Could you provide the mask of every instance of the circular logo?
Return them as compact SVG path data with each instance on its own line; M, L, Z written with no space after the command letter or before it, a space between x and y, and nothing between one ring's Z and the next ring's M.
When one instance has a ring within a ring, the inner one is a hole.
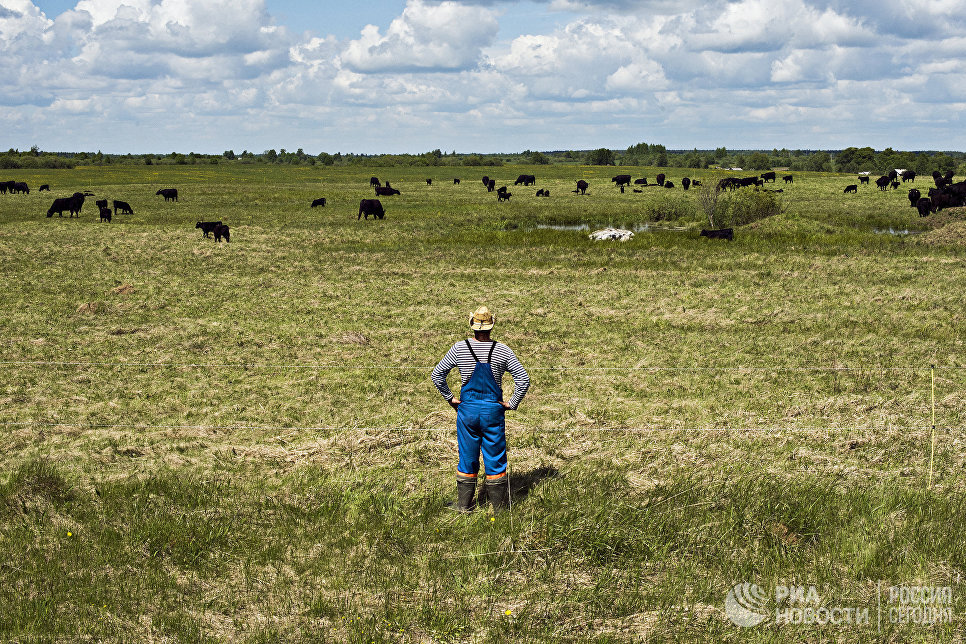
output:
M755 627L767 619L768 615L767 605L768 597L757 585L748 583L739 583L730 589L726 597L725 610L727 617L736 625L742 627Z

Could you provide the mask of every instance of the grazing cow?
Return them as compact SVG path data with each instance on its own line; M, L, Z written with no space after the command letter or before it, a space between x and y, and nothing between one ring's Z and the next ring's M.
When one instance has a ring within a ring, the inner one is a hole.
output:
M576 183L576 190L572 191L576 194L585 195L587 189L590 185L584 180L577 180Z
M461 178L454 178L453 180L453 184L455 185L459 185L461 180L459 179Z
M726 189L733 190L737 187L739 180L733 177L725 177L727 178L720 179L717 185L717 190L722 191Z
M371 177L370 178L370 187L378 187L382 185L380 181L377 177L373 176Z
M894 181L898 178L898 174L897 170L893 169L888 172L887 176L889 177L890 181Z
M43 191L50 191L50 188L49 184L43 184L39 187L38 192Z
M846 193L857 193L857 188L858 188L856 184L851 184L847 186L846 187L843 192Z
M612 177L611 181L615 183L618 187L622 187L626 185L630 185L631 181L631 175L627 174L623 174Z
M490 192L494 191L495 187L495 179L490 179L488 183L487 184L487 191Z
M159 189L156 193L156 195L160 195L164 197L164 201L166 202L170 200L178 202L178 189Z
M63 212L70 210L72 198L56 198L48 210L46 215L49 219L56 212L61 217L63 216Z
M386 196L399 195L401 194L399 190L392 188L388 186L375 187L375 196Z
M927 217L931 213L932 209L932 203L930 199L926 197L922 197L917 201L916 206L918 213L920 217Z
M937 212L946 208L964 206L964 201L956 195L945 192L940 192L938 193L930 193L930 197L932 204L932 208L933 212Z
M783 178L785 184L793 183L793 179L794 179L793 175L784 175Z
M695 180L697 179L693 180L692 181L692 187L699 187L702 185L700 180Z
M522 184L525 186L530 186L535 184L535 176L531 175L521 174L515 181L513 185L518 185Z
M313 200L310 207L314 208L315 207L325 207L326 205L326 198L318 198Z
M910 207L916 207L918 201L921 197L921 192L917 189L914 188L908 191L908 198L910 202Z
M535 196L540 197L546 196L545 195L545 190L543 189L538 189Z
M11 192L12 193L29 194L30 192L28 185L24 182L13 182L13 186Z
M498 193L498 201L502 202L505 201L509 201L511 196L513 194L507 191L503 191Z
M220 242L223 236L226 242L226 243L230 242L230 233L229 226L225 224L219 224L212 231L214 235L216 242Z
M6 194L12 182L4 181L0 181L0 194Z
M632 182L636 185L648 185L646 176L642 178L638 179L637 179Z
M121 214L129 214L134 215L133 210L127 202L118 200L113 200L112 204L114 210L114 214L117 215L119 209L121 212Z
M689 177L684 177L681 182L682 186L685 191L689 190L691 183L691 181Z
M892 181L889 176L881 176L876 180L876 184L881 191L885 191L888 188Z
M776 182L776 174L773 170L769 172L766 172L760 175L763 182Z
M100 221L110 223L112 218L112 209L104 207L99 209L100 215Z
M363 199L360 202L358 219L364 216L367 221L369 215L371 215L375 218L382 219L385 217L385 212L379 199Z
M665 174L661 173L656 176L656 181L658 186L662 186L663 187L665 179Z
M673 182L671 181L666 181L663 187L666 188L674 188L675 186Z
M909 181L915 181L916 176L916 172L913 170L906 170L901 173L902 182Z
M726 229L712 230L701 229L700 236L707 237L710 239L724 239L732 242L734 237L733 228L724 228Z
M196 223L196 229L201 229L204 237L210 237L212 232L214 231L216 227L222 225L222 221L204 222L200 222L200 221Z
M890 183L890 185L893 190L897 189L901 185L900 181L896 180L895 180Z
M507 186L502 186L497 190L498 194L507 192L508 188Z
M432 184L432 180L431 178L427 178L426 180L426 184L429 186L433 185Z
M102 199L100 200L96 200L95 202L95 206L99 208L99 209L108 207L108 200L106 199Z
M859 184L869 184L870 182L870 177L866 175L864 175L858 177Z

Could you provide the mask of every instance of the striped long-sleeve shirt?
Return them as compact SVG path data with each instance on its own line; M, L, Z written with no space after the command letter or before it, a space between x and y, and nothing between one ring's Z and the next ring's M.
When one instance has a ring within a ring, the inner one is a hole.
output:
M514 393L508 404L510 409L517 409L530 385L530 380L526 371L511 349L507 345L497 342L494 347L490 364L492 373L498 387L502 388L502 378L505 372L509 371L514 381ZM468 382L476 366L476 362L464 341L459 341L451 348L433 370L431 377L434 384L445 399L451 400L454 396L447 384L447 375L454 367L458 368L461 378L461 386ZM480 361L485 361L493 342L480 342L470 337L469 342Z

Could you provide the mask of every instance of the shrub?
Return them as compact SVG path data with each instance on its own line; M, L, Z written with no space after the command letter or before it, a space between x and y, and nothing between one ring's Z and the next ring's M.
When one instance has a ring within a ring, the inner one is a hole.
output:
M713 225L722 228L741 226L773 216L780 214L784 211L783 205L775 193L764 191L756 191L745 189L736 191L725 198L723 204L719 204L720 208L713 218Z
M650 203L645 212L646 216L649 221L673 221L692 220L697 219L697 212L692 202L686 200L682 200L672 195L662 196L658 201Z

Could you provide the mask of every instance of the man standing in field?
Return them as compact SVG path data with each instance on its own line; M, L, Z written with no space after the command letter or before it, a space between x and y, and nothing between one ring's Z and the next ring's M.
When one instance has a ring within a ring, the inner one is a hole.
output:
M455 343L432 371L432 381L442 395L457 412L457 432L459 455L457 471L457 510L468 513L475 508L474 497L477 485L481 450L486 474L485 486L487 497L497 514L510 506L505 429L505 410L517 410L530 384L528 374L511 349L506 345L489 339L495 320L493 315L484 305L471 314L469 322L475 338ZM458 368L462 382L459 399L455 397L447 385L447 375L454 367ZM509 402L504 402L501 385L503 376L508 370L514 379L514 394Z

